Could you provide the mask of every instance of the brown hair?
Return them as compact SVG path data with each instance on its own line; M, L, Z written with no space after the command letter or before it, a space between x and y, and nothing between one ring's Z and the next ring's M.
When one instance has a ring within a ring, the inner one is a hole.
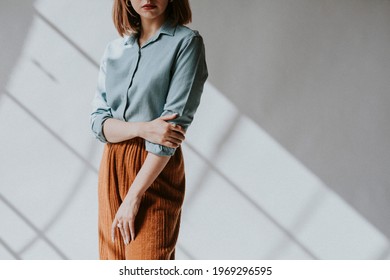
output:
M132 32L140 32L140 23L141 25L140 16L136 12L132 6L129 0L114 0L113 9L113 21L116 28L120 36L128 35ZM173 26L178 24L183 25L190 23L192 20L192 14L189 2L189 0L174 0L169 2L166 10L167 18L171 18Z

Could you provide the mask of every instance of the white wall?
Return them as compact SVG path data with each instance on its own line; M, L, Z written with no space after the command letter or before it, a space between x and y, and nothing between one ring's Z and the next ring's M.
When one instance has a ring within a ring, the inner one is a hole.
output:
M390 47L390 2L386 0L266 0L216 1L199 0L193 1L196 28L201 30L208 46L208 60L211 74L209 81L234 103L240 111L245 113L333 190L389 238L390 234L390 197L390 132L388 122L390 118L390 58L388 51Z
M205 38L210 76L200 108L184 146L188 184L177 257L183 259L389 259L389 176L385 169L389 164L389 130L385 122L387 118L389 61L386 50L390 47L389 24L390 2L377 0L367 1L311 1L197 0L191 2L194 14L194 26ZM88 1L7 1L0 2L0 40L3 51L0 56L4 63L0 73L0 124L2 131L0 154L3 159L0 170L0 259L97 259L97 171L103 145L92 138L89 128L90 104L96 84L98 63L106 42L116 37L110 18L112 0Z

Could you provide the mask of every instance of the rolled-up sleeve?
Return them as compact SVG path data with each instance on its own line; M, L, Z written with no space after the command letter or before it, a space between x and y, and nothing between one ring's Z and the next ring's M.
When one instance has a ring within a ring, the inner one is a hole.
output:
M112 118L112 113L110 108L107 103L105 82L106 78L106 73L107 47L101 60L97 86L94 98L92 104L93 109L90 118L90 123L92 131L96 138L105 144L107 141L103 132L103 122L109 118Z
M177 55L176 62L173 67L171 81L166 101L162 115L167 115L177 113L178 117L170 122L180 125L186 130L188 129L193 119L200 102L204 84L208 76L207 67L205 57L205 50L202 37L196 32L188 39L183 43L181 48ZM162 156L169 156L173 155L176 149L145 141L146 145L146 150L152 153Z

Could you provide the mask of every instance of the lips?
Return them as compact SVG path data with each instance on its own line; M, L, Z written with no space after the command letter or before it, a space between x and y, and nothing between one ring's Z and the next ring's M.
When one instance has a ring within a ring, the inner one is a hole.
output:
M150 4L146 4L142 6L142 8L147 9L152 9L156 8L156 5Z

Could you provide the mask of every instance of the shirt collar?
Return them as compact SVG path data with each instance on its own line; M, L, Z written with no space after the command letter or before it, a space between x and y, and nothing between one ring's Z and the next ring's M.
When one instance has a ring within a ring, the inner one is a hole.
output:
M174 36L176 29L176 25L173 25L171 20L166 20L164 23L156 33L156 34L152 36L152 37L147 44L157 40L160 36L161 34L165 34L170 36ZM125 35L124 38L123 42L125 46L129 46L129 47L133 46L136 42L139 34L134 32L129 35Z
M165 21L165 22L161 27L159 33L161 34L165 34L170 36L174 36L176 28L176 27L170 19L169 19Z

